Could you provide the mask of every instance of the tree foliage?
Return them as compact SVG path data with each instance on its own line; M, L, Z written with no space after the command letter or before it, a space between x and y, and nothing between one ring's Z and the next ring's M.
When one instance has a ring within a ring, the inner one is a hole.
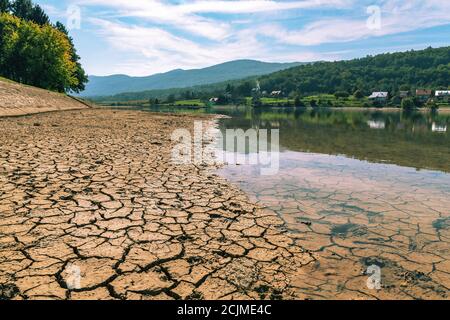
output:
M30 15L29 20L38 24L39 25L45 25L50 24L50 20L48 16L44 11L39 5L37 5L33 7Z
M329 62L322 62L296 67L264 76L224 82L181 89L176 88L171 89L124 93L108 97L100 97L99 100L114 101L146 100L151 97L157 97L163 99L172 94L180 97L184 91L190 90L196 98L207 99L225 94L230 102L239 102L245 97L252 97L252 90L260 83L260 92L270 93L275 90L279 90L291 97L321 94L338 94L338 96L347 96L351 94L357 99L361 99L374 91L388 91L392 97L397 97L400 90L409 91L414 95L415 89L447 89L450 83L450 47L435 48L429 48L425 50L390 54L386 54L347 61ZM396 103L400 104L400 100Z
M11 3L5 0L0 0L0 7L4 13L0 13L0 75L15 81L51 90L62 92L74 91L79 92L83 90L88 80L83 68L79 62L80 58L77 53L72 40L65 27L59 22L55 26L51 25L49 18L39 5L35 5L29 0L17 0Z
M353 95L356 99L362 99L364 96L363 92L360 90L356 90Z
M407 111L412 110L417 106L412 98L405 98L404 100L403 98L401 105L402 109L406 110Z
M9 0L0 0L0 13L4 13L9 12L10 8L10 5Z
M85 89L85 85L88 81L88 77L85 72L80 62L80 57L77 53L76 49L74 45L72 37L70 37L67 29L61 22L57 22L55 25L56 28L66 36L71 46L70 51L71 60L75 63L76 66L74 75L77 80L78 84L72 87L71 86L71 90L78 93Z
M358 90L368 94L373 91L387 91L394 93L405 87L412 89L419 88L447 88L450 82L450 46L436 49L430 48L424 50L399 53L385 54L347 61L331 62L321 62L297 67L278 72L270 75L261 77L260 81L262 90L280 90L288 93L294 91L300 92L304 95L323 93L333 94L337 92L346 92L350 94Z
M31 0L16 0L11 3L10 7L11 7L12 14L17 17L26 20L30 20L33 10L33 4Z
M78 84L74 76L75 65L70 58L70 44L65 36L60 32L49 25L41 26L18 18L7 14L1 14L0 19L0 71L1 75L15 81L39 87L62 92Z

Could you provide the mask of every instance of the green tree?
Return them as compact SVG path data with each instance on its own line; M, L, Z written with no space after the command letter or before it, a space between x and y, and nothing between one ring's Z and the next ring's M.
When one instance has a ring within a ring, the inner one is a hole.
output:
M245 82L241 84L237 87L237 92L240 97L247 97L251 95L252 91L252 83L248 81Z
M357 99L361 99L364 98L364 95L362 91L360 90L356 90L354 93L354 97Z
M35 5L32 9L31 13L29 17L29 20L38 24L42 26L43 25L50 24L50 20L48 16L44 11L39 5Z
M4 13L0 16L0 74L13 80L28 84L62 92L79 92L83 90L88 79L81 65L71 37L69 37L67 30L60 22L51 27L49 17L39 5L33 5L32 0L16 0L12 2L5 0L0 0L0 7L2 12L11 12L12 15Z
M0 14L0 75L9 78L13 79L17 79L17 70L13 63L13 58L17 50L17 44L19 40L19 33L21 22L21 20L14 17L8 14Z
M9 0L0 0L0 15L1 13L5 13L9 12L10 8L10 4Z
M33 13L33 4L31 0L16 0L12 2L11 7L12 14L17 17L25 20L29 20Z
M71 91L78 93L84 90L85 86L88 81L88 77L85 72L80 62L80 57L77 53L76 49L74 45L72 37L70 37L67 29L62 23L58 22L55 24L55 28L65 35L70 45L70 53L71 61L76 65L74 75L77 80L77 84L70 88Z
M159 105L159 101L156 97L155 99L151 98L149 100L149 105L152 107L157 106Z
M294 102L294 106L297 107L305 107L305 105L301 99L300 96L296 96Z
M176 100L176 98L174 94L170 94L167 98L167 103L171 104L175 102Z
M410 91L410 89L411 89L409 85L404 85L404 84L400 86L399 89L401 91Z
M41 26L31 22L28 22L8 14L2 14L0 17L0 75L15 81L51 90L62 92L67 91L78 85L78 81L75 75L76 67L75 63L70 58L71 45L65 35L49 25Z
M225 90L225 93L232 95L234 91L234 87L230 84L227 84L227 86Z
M439 109L439 107L434 100L430 100L426 103L426 107L432 111L435 111Z
M408 111L415 109L416 106L413 99L411 98L404 98L402 101L401 106L403 110Z
M338 91L335 93L335 97L338 98L348 98L349 96L349 94L347 92L343 91Z
M390 103L395 106L397 106L401 105L402 99L399 95L397 95L393 96L390 100Z

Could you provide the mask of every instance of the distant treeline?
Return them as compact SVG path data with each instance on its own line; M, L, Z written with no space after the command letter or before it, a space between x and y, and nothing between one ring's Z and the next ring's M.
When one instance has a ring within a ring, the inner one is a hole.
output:
M406 91L415 92L415 89L447 89L450 84L450 46L440 48L430 48L423 50L388 54L384 54L346 61L328 62L319 62L296 67L264 76L247 79L181 89L158 90L121 94L110 97L103 97L98 100L121 101L128 101L154 99L170 102L176 99L199 99L206 100L212 97L218 97L221 103L241 103L245 97L266 96L275 91L281 91L280 97L289 97L293 99L320 94L367 96L376 91L388 91L392 97L398 95L399 91Z
M286 94L299 93L303 95L310 95L320 93L333 94L337 92L345 92L352 94L358 90L367 95L374 91L387 91L394 95L401 90L414 90L418 88L429 89L447 89L450 83L450 47L430 48L423 50L384 54L346 61L330 62L322 62L296 67L266 76L260 77L261 90L280 90Z
M73 41L64 25L59 22L52 26L48 16L39 5L34 5L31 0L16 0L12 2L8 0L0 0L0 76L22 83L50 90L61 92L80 92L84 89L88 79L80 63Z
M191 99L198 99L208 101L213 96L218 96L224 93L230 82L226 81L207 85L200 85L187 88L175 88L169 89L149 90L138 92L126 92L110 96L106 96L92 97L91 100L96 101L110 101L119 102L152 100L156 99L167 102L172 102L176 100ZM232 83L236 85L237 91L243 98L251 93L251 91L256 82L257 77L252 77L240 80L234 80Z

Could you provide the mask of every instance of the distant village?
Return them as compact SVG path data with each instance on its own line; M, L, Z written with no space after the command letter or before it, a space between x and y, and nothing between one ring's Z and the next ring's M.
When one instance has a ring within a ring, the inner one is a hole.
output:
M414 96L410 91L399 91L399 99L403 99L411 97L414 97L420 101L420 102L425 103L431 100L450 102L450 90L436 90L436 91L425 89L417 89ZM371 101L377 103L385 104L389 101L390 96L389 92L374 92L367 98Z
M360 91L354 92L352 101L357 103L366 107L375 106L375 107L396 106L406 108L412 108L426 106L432 108L437 106L437 104L450 104L450 90L418 89L414 91L400 91L394 94L390 92L384 91L374 92L370 95L366 96ZM259 87L252 89L252 105L255 106L259 105L255 101L263 99L262 105L266 105L268 100L272 100L273 105L284 106L292 106L293 101L288 99L295 99L293 106L309 106L304 102L307 101L312 107L319 106L342 106L341 103L345 106L351 95L346 92L338 92L334 94L334 105L330 101L330 95L320 95L316 96L318 101L314 101L315 97L299 97L301 96L292 97L280 90L268 91L261 91ZM208 101L212 104L218 104L226 102L231 99L226 94L222 97L211 97Z

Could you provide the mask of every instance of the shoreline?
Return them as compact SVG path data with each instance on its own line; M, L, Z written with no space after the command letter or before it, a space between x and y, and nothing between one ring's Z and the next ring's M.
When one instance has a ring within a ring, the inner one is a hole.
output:
M0 282L2 298L13 299L212 299L306 299L309 295L294 284L303 267L316 261L316 257L300 248L295 236L288 233L280 217L253 204L241 190L213 172L216 166L174 165L170 163L171 148L170 131L176 128L192 128L194 120L204 120L212 127L214 118L209 116L166 115L135 111L122 111L102 109L48 113L18 118L1 118L0 170L0 253ZM80 274L79 285L72 287L74 269Z
M406 112L400 108L391 107L385 108L380 108L372 107L368 108L362 107L343 107L339 108L333 107L327 108L295 107L279 106L281 107L273 106L264 106L260 108L287 109L293 109L316 110L323 110L344 111L348 111L361 112L365 111L376 112ZM134 105L124 105L120 106L108 105L100 105L95 108L102 109L112 109L116 110L127 109L132 109L151 110L152 107ZM195 108L184 106L157 106L157 108L170 108L182 110L204 110L209 108L207 107L195 107ZM254 107L241 105L240 106L226 105L217 105L210 108L247 108L258 109L258 107ZM419 109L413 110L409 112L430 113L434 111L423 108ZM445 108L441 108L436 111L438 113L450 113L450 106Z

